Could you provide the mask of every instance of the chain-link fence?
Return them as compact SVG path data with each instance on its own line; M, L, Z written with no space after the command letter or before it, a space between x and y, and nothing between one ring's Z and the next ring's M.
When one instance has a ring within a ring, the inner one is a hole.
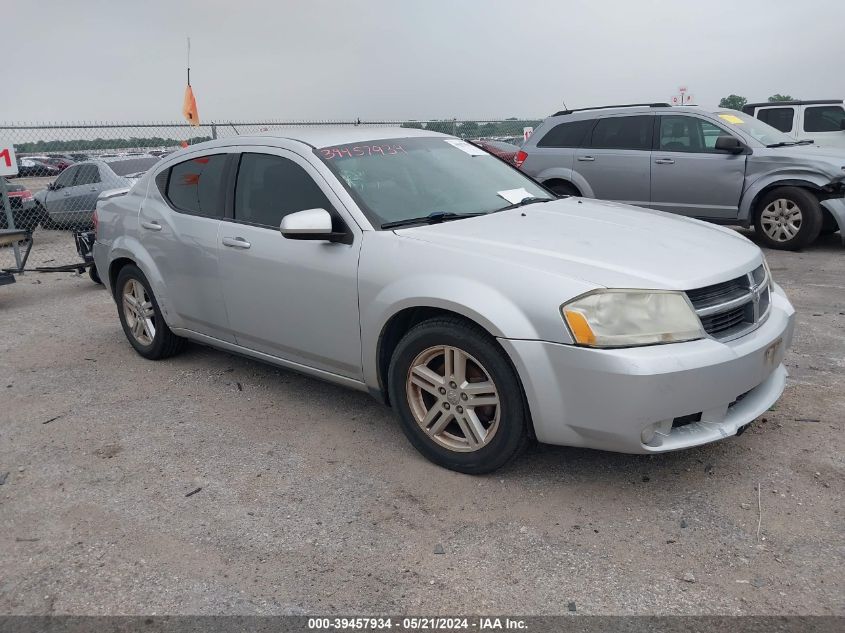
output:
M32 247L25 270L81 263L74 240L74 232L90 228L97 198L102 191L128 186L165 156L183 147L216 138L267 133L300 126L390 126L425 129L488 142L486 150L505 153L522 143L525 129L537 126L541 120L512 119L493 120L443 120L292 122L275 121L211 123L196 127L181 123L21 124L0 124L0 144L13 144L18 158L19 176L7 179L9 209L0 201L0 229L15 228L31 231ZM20 268L25 244L0 246L0 270L16 270Z

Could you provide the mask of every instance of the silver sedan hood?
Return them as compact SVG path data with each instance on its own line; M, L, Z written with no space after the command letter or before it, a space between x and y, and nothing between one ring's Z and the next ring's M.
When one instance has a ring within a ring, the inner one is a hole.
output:
M397 230L398 235L442 246L447 253L430 255L460 258L461 254L478 256L576 279L599 286L612 287L688 290L735 278L760 265L763 255L758 247L735 231L714 225L657 211L608 202L576 198L567 198L473 218ZM477 265L477 261L463 264Z

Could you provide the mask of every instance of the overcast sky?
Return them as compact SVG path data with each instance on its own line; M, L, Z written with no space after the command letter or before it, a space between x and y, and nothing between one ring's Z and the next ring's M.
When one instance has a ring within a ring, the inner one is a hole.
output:
M566 103L569 107L669 99L680 85L687 85L701 106L716 106L720 98L733 92L760 101L777 92L804 98L845 98L845 75L841 67L845 52L845 0L716 0L698 1L674 0L309 0L305 1L201 0L3 0L4 61L0 64L0 121L179 120L185 79L185 37L190 34L192 45L192 80L202 121L266 119L299 120L324 119L484 118L545 116Z

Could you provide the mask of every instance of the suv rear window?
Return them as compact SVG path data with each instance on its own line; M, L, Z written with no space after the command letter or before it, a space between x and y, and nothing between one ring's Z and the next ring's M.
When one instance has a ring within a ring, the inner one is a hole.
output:
M594 123L594 120L584 120L580 121L576 121L561 123L550 129L537 143L537 147L570 148L577 148L581 146L588 132Z
M782 107L778 108L765 108L758 111L756 118L766 123L782 132L791 132L793 128L794 109L790 107Z
M599 149L650 150L652 146L652 141L654 121L654 117L649 115L611 117L599 119L592 133L589 147Z

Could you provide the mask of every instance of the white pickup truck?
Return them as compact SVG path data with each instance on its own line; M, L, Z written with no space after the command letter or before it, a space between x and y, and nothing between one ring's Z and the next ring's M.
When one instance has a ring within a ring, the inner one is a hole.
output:
M741 109L746 113L799 140L813 139L818 146L845 148L845 108L842 100L796 100L794 101L751 103L747 104Z

